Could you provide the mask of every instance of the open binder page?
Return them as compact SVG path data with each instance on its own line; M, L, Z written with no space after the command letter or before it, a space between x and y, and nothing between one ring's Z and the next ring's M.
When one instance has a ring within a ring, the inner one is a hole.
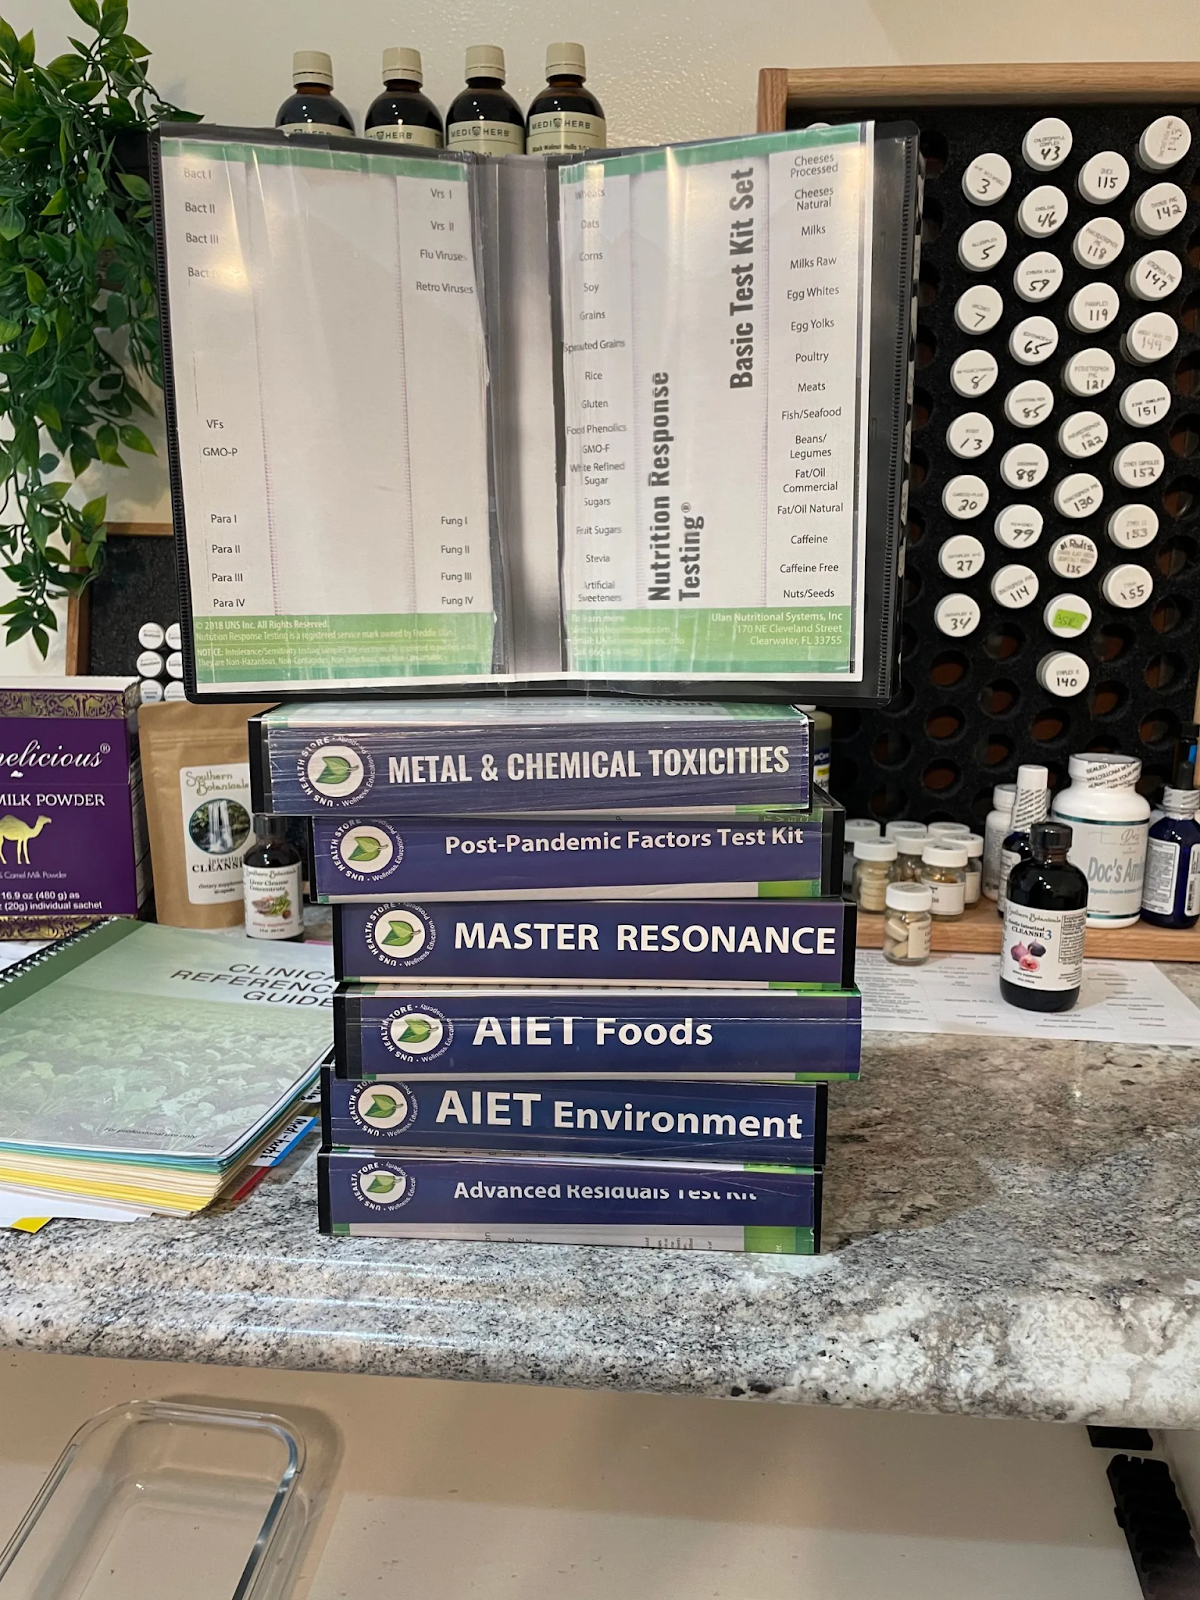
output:
M161 142L161 196L180 496L184 510L196 687L199 694L380 686L415 677L430 681L492 674L497 653L489 511L486 355L466 162L275 143L164 136Z
M669 148L584 162L560 169L560 236L566 463L561 536L569 669L608 675L676 674L862 680L874 129L867 124Z

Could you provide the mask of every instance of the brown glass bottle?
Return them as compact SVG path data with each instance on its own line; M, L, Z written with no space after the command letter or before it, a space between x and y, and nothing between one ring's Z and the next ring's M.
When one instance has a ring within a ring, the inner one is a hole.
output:
M530 106L527 121L526 148L528 153L582 152L606 147L606 123L602 106L594 94L585 88L586 64L584 46L571 42L557 42L547 47L546 58L547 86L536 95Z
M466 51L466 88L457 95L448 110L446 120L446 143L449 148L475 151L482 154L501 155L523 154L525 149L525 122L517 102L504 88L505 66L503 50L495 45L471 46Z
M364 124L364 138L440 149L444 145L442 119L433 102L422 92L423 72L421 54L412 48L392 47L383 52L383 91L372 103L367 112Z
M296 51L293 57L293 75L294 93L280 106L274 125L290 136L316 135L342 137L353 137L355 131L353 121L347 109L332 93L333 77L331 57L326 53L318 51Z
M256 813L253 819L255 841L242 858L245 908L245 931L249 937L278 941L297 942L303 938L302 862L300 852L287 840L287 818Z

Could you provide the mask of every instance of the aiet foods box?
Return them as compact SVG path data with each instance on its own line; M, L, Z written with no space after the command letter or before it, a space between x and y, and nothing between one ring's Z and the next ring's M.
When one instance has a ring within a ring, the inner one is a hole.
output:
M381 1077L352 1083L336 1077L326 1067L322 1081L323 1142L326 1146L376 1149L402 1156L409 1149L544 1153L637 1158L764 1162L810 1167L824 1164L827 1087L822 1084L711 1083L677 1079L653 1081L556 1079L547 1077L424 1080L420 1082Z
M543 907L530 902L351 903L334 906L335 972L340 982L414 978L450 982L615 984L638 986L853 986L856 911L851 901L824 899L751 901L716 900L555 902Z
M307 703L279 707L249 720L253 809L288 815L427 816L448 817L720 805L806 807L812 802L810 725L806 714L793 706L584 696L527 698L370 701Z
M746 1077L792 1082L855 1078L861 1067L861 999L856 989L701 990L605 987L453 986L411 983L343 984L334 996L336 1074L348 1079L398 1075L410 1082L461 1075L474 1078L540 1075L609 1079L678 1076L724 1080Z
M313 817L313 880L318 901L499 899L512 900L595 898L813 898L840 888L843 850L843 810L818 791L816 804L807 812L747 807L734 816L600 813L594 819L516 817L485 819Z
M793 1167L711 1162L622 1161L554 1156L483 1156L412 1153L400 1158L373 1151L325 1151L318 1156L320 1228L324 1233L414 1238L687 1249L798 1255L817 1254L820 1238L821 1174Z

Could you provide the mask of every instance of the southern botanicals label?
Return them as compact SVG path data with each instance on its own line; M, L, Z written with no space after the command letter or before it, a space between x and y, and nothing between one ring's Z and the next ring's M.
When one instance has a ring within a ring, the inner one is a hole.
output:
M182 767L179 774L188 898L192 903L209 904L242 900L242 859L252 841L250 802L250 776L248 763L233 763L223 766Z

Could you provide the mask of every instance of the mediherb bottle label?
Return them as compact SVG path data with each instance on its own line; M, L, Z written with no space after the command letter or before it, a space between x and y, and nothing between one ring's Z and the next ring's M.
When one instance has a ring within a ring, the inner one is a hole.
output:
M523 154L525 150L525 133L522 125L498 121L472 120L449 125L447 132L447 145L453 149L468 149L482 154L503 155Z
M363 137L372 140L414 144L425 147L439 149L443 147L442 135L434 128L421 125L400 125L390 124L371 128L365 131Z
M344 137L354 137L352 131L343 127L332 124L303 122L305 123L283 124L280 130L289 137L314 135Z
M526 149L528 153L561 152L580 152L606 147L606 120L602 117L568 111L553 111L530 116Z

